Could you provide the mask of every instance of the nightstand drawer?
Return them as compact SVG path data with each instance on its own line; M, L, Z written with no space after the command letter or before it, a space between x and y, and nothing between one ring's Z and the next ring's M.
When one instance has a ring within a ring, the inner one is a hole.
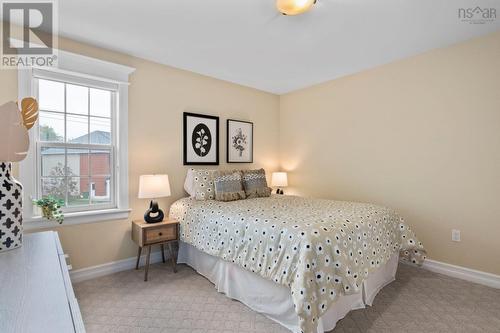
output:
M177 239L177 225L169 225L167 226L162 226L162 227L146 229L145 232L145 244L149 244Z

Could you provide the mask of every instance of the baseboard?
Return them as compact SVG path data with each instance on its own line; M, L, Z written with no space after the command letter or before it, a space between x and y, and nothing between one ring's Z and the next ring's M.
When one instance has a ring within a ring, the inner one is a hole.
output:
M500 275L493 274L464 267L441 262L429 259L426 259L423 264L421 268L437 273L460 279L479 284L494 288L500 289ZM409 263L406 261L401 261L404 263Z
M70 275L72 283L76 283L91 279L100 277L126 270L129 270L135 268L137 257L132 257L125 259L111 262L99 265L81 269L75 270L70 272ZM157 263L162 260L161 256L161 252L151 252L150 263ZM141 258L141 265L144 265L146 259L144 255ZM165 253L166 257L168 257L168 253Z
M427 270L452 277L495 288L500 289L500 276L493 274L476 270L428 259L426 259L422 267ZM136 257L132 257L125 259L111 262L100 265L90 267L72 271L70 273L71 279L73 283L76 283L95 278L104 276L126 270L135 268L136 261ZM161 252L153 252L151 255L151 263L157 263L161 261ZM145 256L141 256L141 263L144 264L145 260ZM409 264L406 260L401 263Z

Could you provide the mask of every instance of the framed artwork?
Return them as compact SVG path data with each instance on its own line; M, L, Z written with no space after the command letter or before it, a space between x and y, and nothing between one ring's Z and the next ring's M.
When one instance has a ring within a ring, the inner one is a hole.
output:
M183 134L184 140L183 144L184 158L184 165L219 165L219 117L184 112L183 117Z
M253 123L249 122L227 119L227 163L253 163Z

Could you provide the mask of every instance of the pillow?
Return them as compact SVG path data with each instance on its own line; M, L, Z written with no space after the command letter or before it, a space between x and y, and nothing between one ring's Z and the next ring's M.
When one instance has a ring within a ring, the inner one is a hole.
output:
M191 168L187 170L184 186L185 191L189 194L190 197L195 197L194 180L195 169Z
M271 189L267 185L266 177L264 168L257 170L242 170L243 178L243 185L247 198L268 197L271 195Z
M214 177L215 170L194 170L194 182L195 200L214 200L215 196Z
M236 171L216 171L214 174L215 199L219 201L232 201L246 198L245 192L243 188L242 179L242 175L240 171L234 170Z

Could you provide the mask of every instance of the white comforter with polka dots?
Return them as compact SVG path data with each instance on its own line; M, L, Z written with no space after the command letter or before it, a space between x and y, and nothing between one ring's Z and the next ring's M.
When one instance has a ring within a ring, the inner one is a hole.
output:
M368 204L274 195L268 198L249 199L230 202L210 201L198 201L188 198L180 199L171 206L170 217L180 221L180 239L211 255L230 261L277 283L290 287L301 330L305 333L315 332L318 319L335 301L339 295L358 293L364 279L375 269L385 264L396 250L405 258L419 264L425 259L425 251L413 232L395 212L387 208Z

